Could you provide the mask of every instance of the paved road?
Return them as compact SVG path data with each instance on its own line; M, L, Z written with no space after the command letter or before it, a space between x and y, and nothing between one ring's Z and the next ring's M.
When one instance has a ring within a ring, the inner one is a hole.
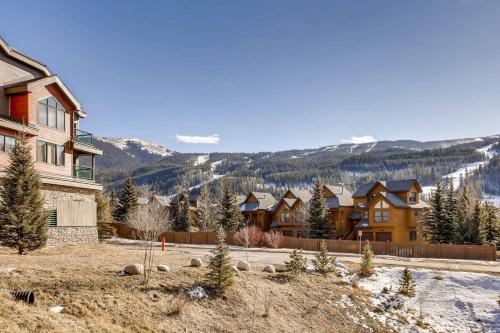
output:
M376 256L373 262L377 265L393 265L437 269L467 271L490 273L500 274L500 262L468 260L440 259L416 258L410 258L386 256ZM265 265L282 263L288 259L291 250L282 249L252 248L248 254L248 261L251 263ZM167 244L166 249L166 255L172 255L178 257L203 257L209 255L214 246L208 245L191 245ZM350 263L360 263L360 254L338 253L331 253L336 256L338 261ZM234 260L247 260L247 252L244 248L231 246L231 255ZM119 239L118 242L122 246L138 246L137 241ZM308 258L313 258L314 252L304 251ZM158 242L157 246L161 246ZM110 241L109 243L115 243Z

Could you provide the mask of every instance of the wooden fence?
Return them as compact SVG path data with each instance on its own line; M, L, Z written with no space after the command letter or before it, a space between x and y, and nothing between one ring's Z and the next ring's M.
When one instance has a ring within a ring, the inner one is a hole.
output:
M435 258L458 259L483 260L488 260L492 261L496 260L496 246L468 245L434 244L425 244L394 242L385 242L371 241L370 243L374 254L407 257ZM165 238L166 243L210 245L216 244L216 232L165 232L160 237L160 239ZM279 248L297 249L301 249L309 251L319 251L320 239L307 239L291 237L283 237L283 241ZM329 252L346 253L360 253L360 242L347 240L327 240ZM114 233L121 237L132 239L137 239L135 231L127 226L119 223L114 224ZM226 242L231 245L239 245L234 239L234 233L228 233L226 236Z

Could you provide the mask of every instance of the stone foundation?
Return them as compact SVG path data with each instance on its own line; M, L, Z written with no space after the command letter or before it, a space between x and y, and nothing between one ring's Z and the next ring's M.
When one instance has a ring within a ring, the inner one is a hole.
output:
M98 243L98 236L97 227L49 227L47 233L48 238L47 241L47 246L55 246L77 244L93 244Z
M84 189L53 185L43 184L41 191L45 202L44 207L49 210L56 209L56 204L58 200L84 201L95 202L95 190Z

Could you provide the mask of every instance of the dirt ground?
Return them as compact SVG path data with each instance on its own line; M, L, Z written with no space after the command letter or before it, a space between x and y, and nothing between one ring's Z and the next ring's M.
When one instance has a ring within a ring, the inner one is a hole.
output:
M190 259L170 252L168 256L157 253L155 263L170 265L170 272L155 272L148 287L142 285L140 276L117 276L127 263L140 263L142 252L137 246L101 244L93 246L47 248L21 257L11 250L0 247L0 331L12 332L245 332L386 332L390 330L368 316L364 310L369 305L367 292L344 282L334 275L326 278L305 273L298 281L284 283L274 274L264 273L261 266L253 265L251 272L239 272L234 285L223 298L204 298L200 300L187 300L180 314L174 310L187 291L202 284L206 268L189 268ZM33 290L37 299L32 306L12 301L7 293L12 290ZM340 301L346 294L356 306L347 308ZM48 312L52 306L61 306L65 309L60 313ZM270 311L266 317L265 303L270 304Z

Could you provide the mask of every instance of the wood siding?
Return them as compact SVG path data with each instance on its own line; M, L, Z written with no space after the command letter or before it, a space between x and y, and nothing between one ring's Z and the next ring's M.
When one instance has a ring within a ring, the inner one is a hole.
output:
M57 215L57 226L60 227L83 227L81 226L96 227L96 202L82 201L58 200L56 205Z

